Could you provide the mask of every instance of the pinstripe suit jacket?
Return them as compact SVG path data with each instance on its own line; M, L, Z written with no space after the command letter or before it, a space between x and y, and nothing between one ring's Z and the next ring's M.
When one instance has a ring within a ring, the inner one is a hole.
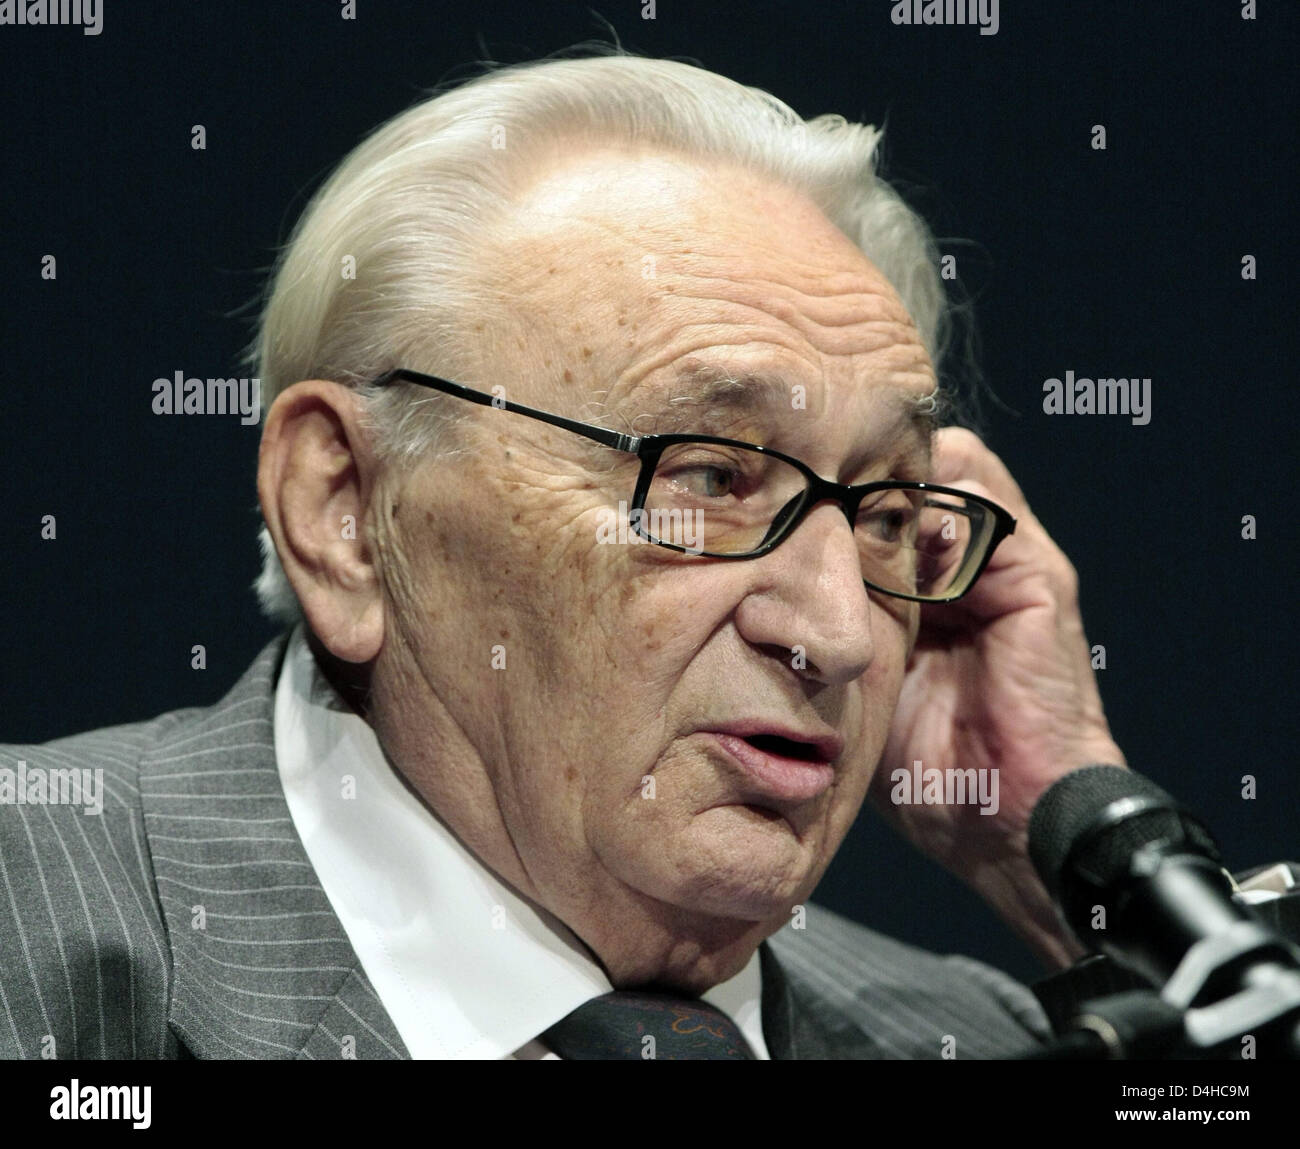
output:
M150 721L94 731L35 746L0 746L0 768L103 768L105 791L103 813L92 815L75 806L0 804L0 1056L8 1058L407 1058L408 1052L370 984L303 850L279 783L272 733L274 689L286 642L283 636L269 644L223 700L209 708L170 712ZM957 1058L1006 1057L1047 1037L1046 1020L1031 993L1012 979L971 959L935 956L875 933L818 906L809 906L805 930L784 929L761 947L764 1034L774 1059L938 1058L949 1035Z

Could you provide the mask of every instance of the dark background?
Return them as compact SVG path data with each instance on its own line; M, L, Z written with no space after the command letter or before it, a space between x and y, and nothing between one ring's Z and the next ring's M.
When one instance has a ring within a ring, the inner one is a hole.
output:
M1232 867L1298 855L1296 645L1296 149L1299 4L1260 0L1257 21L1242 21L1238 0L1154 3L1002 3L995 37L971 27L894 27L889 3L661 2L648 21L638 0L565 5L358 0L356 21L343 21L333 0L104 2L104 32L93 38L72 27L0 27L0 251L5 640L0 646L0 738L27 743L218 700L274 632L247 589L258 571L254 475L259 430L232 417L170 418L151 413L155 377L236 375L266 266L316 184L368 130L474 59L527 60L614 31L629 51L684 58L776 94L806 116L829 112L887 125L885 170L931 221L975 302L984 374L1001 404L986 400L985 432L1080 573L1089 640L1107 648L1100 681L1113 730L1131 763L1210 817ZM826 876L817 900L892 934L938 950L970 952L1028 979L1038 964L975 897L865 814ZM1151 376L1153 418L1044 416L1041 383L1070 369L1082 376ZM44 514L57 515L58 541L39 539ZM190 670L192 644L207 646L208 669ZM190 149L193 124L207 126L207 151ZM1242 775L1257 776L1259 798L1241 800ZM1108 150L1091 149L1092 124L1106 125ZM58 257L57 281L39 277L44 254ZM1242 255L1258 258L1258 280L1242 281ZM1242 515L1256 515L1258 539L1242 540Z

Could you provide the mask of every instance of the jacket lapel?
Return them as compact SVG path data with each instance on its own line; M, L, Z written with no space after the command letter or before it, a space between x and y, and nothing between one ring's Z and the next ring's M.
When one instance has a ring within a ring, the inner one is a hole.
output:
M291 819L278 774L272 729L275 687L287 640L286 634L270 643L222 701L208 709L181 713L140 766L145 829L173 957L169 1018L174 1031L197 1058L407 1058L409 1054L369 983L307 857Z
M762 1018L764 1038L773 1060L877 1060L888 1055L862 1030L828 1014L817 998L786 973L769 942L760 945L762 984Z

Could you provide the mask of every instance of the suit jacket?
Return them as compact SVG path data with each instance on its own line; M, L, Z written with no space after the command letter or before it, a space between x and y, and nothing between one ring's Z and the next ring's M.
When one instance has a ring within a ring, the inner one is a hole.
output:
M407 1058L407 1049L371 986L313 870L291 820L277 771L272 730L274 691L286 642L284 635L268 645L228 694L214 706L171 712L145 722L97 730L39 745L0 747L0 768L104 768L103 813L91 816L77 806L0 804L0 1058ZM1048 1024L1031 992L1007 976L969 958L936 956L867 929L821 907L808 905L805 929L784 928L761 946L763 1033L774 1059L983 1058L1011 1056L1047 1038Z

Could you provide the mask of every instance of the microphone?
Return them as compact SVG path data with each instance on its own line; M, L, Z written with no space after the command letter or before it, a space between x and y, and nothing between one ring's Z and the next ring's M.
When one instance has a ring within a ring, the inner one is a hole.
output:
M1209 830L1152 781L1121 767L1096 765L1077 770L1056 781L1039 800L1030 818L1028 841L1030 858L1068 924L1083 943L1100 950L1163 989L1163 1002L1182 1011L1203 1007L1188 1016L1186 1039L1199 1048L1218 1044L1253 1027L1265 1027L1300 1008L1300 949L1268 928L1259 916L1233 899L1233 884ZM1300 1030L1283 1039L1284 1057L1300 1054ZM1231 1010L1216 1007L1231 998Z

